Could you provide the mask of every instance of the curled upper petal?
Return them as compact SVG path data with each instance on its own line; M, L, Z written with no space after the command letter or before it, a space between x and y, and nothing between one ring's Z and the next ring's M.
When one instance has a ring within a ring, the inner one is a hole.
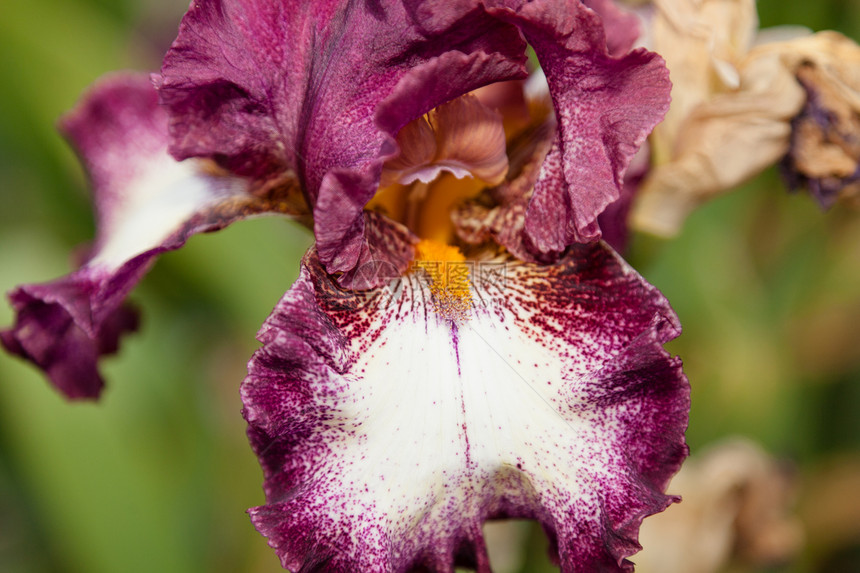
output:
M547 79L558 122L558 129L554 143L545 159L526 214L525 234L532 251L539 255L559 253L569 244L598 238L600 233L596 218L611 203L618 199L628 164L654 126L662 119L668 108L670 85L667 70L660 56L637 49L620 58L609 57L605 43L605 35L598 16L578 3L559 0L544 0L525 4L518 2L493 2L493 13L519 27L537 55Z
M447 171L459 178L476 177L492 185L498 185L504 178L508 169L505 134L502 116L497 112L482 104L477 97L466 95L436 108L427 119L422 117L408 124L398 133L397 138L400 154L383 166L382 185L393 183L407 184L417 181L428 183L437 178L442 172Z
M584 4L600 15L606 32L606 42L610 55L615 57L622 56L631 49L640 37L641 33L639 19L633 12L626 11L616 4L615 0L582 0Z
M250 510L254 525L269 539L287 570L313 572L453 572L455 562L483 573L490 572L481 526L489 518L531 518L540 522L550 538L552 551L563 572L632 569L624 558L639 549L635 538L641 520L674 500L662 492L686 453L683 437L689 390L679 364L661 346L679 333L676 319L662 296L602 244L574 248L554 267L496 261L469 265L472 307L452 318L433 303L438 293L418 274L409 274L384 288L362 292L342 290L326 273L314 252L306 257L300 278L275 309L257 336L264 345L252 358L242 392L249 437L264 469L267 504Z
M533 3L460 0L345 2L203 0L192 5L168 54L158 84L161 100L170 111L171 153L178 158L210 157L234 173L265 179L287 169L298 174L313 210L319 256L330 273L349 272L368 255L362 237L365 231L362 210L378 189L383 164L397 155L396 135L405 125L442 104L490 83L525 77L525 41L532 44L547 75L560 125L556 148L538 185L526 225L531 247L541 254L558 255L570 242L597 238L596 216L618 196L627 162L666 109L669 86L665 69L657 56L638 51L616 59L609 54L600 16L577 0L542 1ZM603 2L591 2L607 21L620 22L623 18ZM615 34L612 54L624 52L630 42ZM409 157L422 149L407 149Z
M489 18L474 2L343 2L210 0L195 3L184 18L177 41L166 56L158 89L171 114L171 152L178 157L211 157L232 171L262 178L286 168L297 171L313 208L318 249L330 272L351 271L366 254L362 249L363 221L361 211L378 187L383 162L397 152L394 136L403 126L441 104L488 83L525 76L524 44L516 29Z
M86 264L68 276L45 284L22 285L8 295L17 313L15 325L2 333L2 342L9 351L31 361L44 370L59 389L69 398L97 398L103 384L97 369L98 356L116 351L120 332L133 328L137 321L121 306L127 294L148 270L159 253L181 247L192 234L219 229L237 219L266 212L300 215L301 197L294 183L284 179L252 192L247 181L223 174L201 161L176 162L167 152L167 117L146 74L117 74L99 81L73 111L63 119L61 127L78 152L91 179L98 231Z

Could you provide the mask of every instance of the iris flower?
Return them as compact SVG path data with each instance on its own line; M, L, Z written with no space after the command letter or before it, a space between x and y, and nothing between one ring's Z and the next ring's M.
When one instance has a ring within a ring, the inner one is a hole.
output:
M285 214L313 227L316 243L302 261L300 276L266 320L241 390L249 438L264 470L266 504L250 509L251 519L290 571L452 571L456 563L489 572L482 523L501 518L533 518L543 526L562 571L629 570L641 520L676 500L663 492L684 457L689 390L679 362L662 348L681 328L666 299L599 239L598 213L618 197L626 165L668 106L669 81L660 57L632 47L632 20L606 1L338 1L202 0L192 4L158 75L114 75L99 82L61 125L91 174L99 232L87 263L69 276L47 284L21 286L10 295L19 317L2 339L6 348L38 364L68 397L96 397L101 387L97 358L116 349L119 334L135 325L122 300L161 252L180 247L189 236L260 214ZM550 97L530 96L527 45L540 62Z

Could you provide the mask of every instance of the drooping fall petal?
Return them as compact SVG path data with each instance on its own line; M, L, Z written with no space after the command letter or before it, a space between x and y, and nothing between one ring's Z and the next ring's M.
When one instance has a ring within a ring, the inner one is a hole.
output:
M167 154L167 119L147 74L117 74L101 80L62 122L62 128L78 152L92 181L98 231L86 264L66 277L47 283L20 286L8 295L18 315L14 327L0 333L4 347L43 368L57 387L69 398L97 398L103 385L97 369L98 356L116 351L120 333L135 326L135 316L122 306L125 297L149 269L158 254L181 247L192 234L219 229L237 219L271 211L300 215L301 199L291 181L281 181L253 195L243 179L226 176L201 161L178 162Z
M662 296L603 245L574 247L556 266L501 262L466 264L471 305L450 315L432 287L416 272L375 291L345 291L331 280L313 251L306 259L299 280L280 302L258 335L264 346L254 355L242 391L250 440L264 468L267 505L251 509L252 521L277 551L285 568L295 571L355 572L453 571L454 562L489 572L481 524L495 517L532 518L543 524L563 572L631 570L625 558L637 550L636 536L641 518L661 510L673 500L662 492L687 451L683 438L688 406L688 386L677 362L661 346L679 333L677 321Z

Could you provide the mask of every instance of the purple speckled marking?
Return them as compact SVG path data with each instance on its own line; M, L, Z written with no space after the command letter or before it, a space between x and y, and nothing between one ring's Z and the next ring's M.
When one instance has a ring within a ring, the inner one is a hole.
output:
M249 510L253 521L290 570L345 572L452 571L455 563L490 572L480 526L489 518L536 518L547 532L562 571L631 570L627 557L638 549L636 538L641 519L674 501L662 493L687 451L683 439L688 407L688 386L678 362L661 348L679 332L676 318L661 295L605 247L595 244L573 248L557 265L541 266L510 262L506 283L474 281L473 315L455 327L434 315L427 286L407 277L398 286L369 293L346 292L330 281L314 252L306 258L300 278L259 331L263 347L252 358L242 392L249 437L264 470L267 504Z
M451 339L452 345L455 355L457 367L457 371L458 375L461 375L460 360L458 344L457 328L457 322L451 321L450 327L451 331Z
M449 320L450 324L450 330L451 344L454 352L454 356L456 363L458 377L462 376L459 348L458 327L458 322L453 320ZM472 466L471 451L467 429L465 420L461 425L462 434L464 441L465 466L468 468ZM464 421L467 413L463 395L461 393L460 398L460 406Z

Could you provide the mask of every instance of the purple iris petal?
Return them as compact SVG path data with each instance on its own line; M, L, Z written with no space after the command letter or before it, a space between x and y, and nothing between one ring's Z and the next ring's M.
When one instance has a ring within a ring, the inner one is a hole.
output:
M375 193L384 161L396 153L394 135L408 122L449 100L491 82L525 76L524 43L515 29L492 19L470 2L291 2L211 0L195 3L185 17L176 42L165 58L159 90L171 114L171 152L178 158L209 156L236 173L263 178L284 169L297 173L313 206L317 244L330 272L351 271L367 254L363 250L363 207Z
M314 210L315 233L320 257L330 273L349 272L368 257L362 211L377 189L383 163L397 153L395 135L405 124L443 103L489 83L524 77L526 40L533 46L548 78L560 128L529 209L525 230L537 258L555 257L570 243L598 238L597 214L618 197L626 164L668 106L669 78L659 57L639 50L616 59L609 54L600 16L577 0L558 0L527 3L469 0L345 2L203 0L194 3L183 21L179 36L167 55L158 84L161 99L170 112L171 152L176 158L207 157L234 173L260 179L284 172L296 173ZM590 2L617 31L628 19L602 1ZM618 31L610 37L613 55L626 51L631 39Z
M560 253L569 244L597 239L601 234L595 217L618 198L628 164L653 127L661 120L668 108L670 85L667 70L660 56L641 50L636 50L619 59L611 58L607 52L604 33L598 15L584 8L570 9L561 0L543 0L520 6L518 2L499 2L500 6L515 5L499 11L500 16L518 25L536 53L546 76L558 121L556 139L545 160L526 215L525 233L536 253Z
M57 389L70 399L92 399L100 395L104 382L98 372L98 360L102 355L116 353L120 337L124 332L136 330L138 323L137 313L119 301L110 301L101 312L95 314L97 322L93 322L92 303L88 295L97 289L104 284L110 285L110 279L102 276L103 282L86 272L79 272L54 282L43 285L25 285L10 293L9 298L18 315L15 328L0 332L0 341L8 351L32 362L44 371Z
M583 0L584 4L599 14L603 23L606 33L608 52L615 57L620 57L630 50L639 38L641 32L639 18L631 12L625 11L616 4L614 0Z
M478 198L463 203L454 210L451 217L460 240L468 244L479 245L490 240L503 246L512 254L521 260L534 262L541 259L529 251L527 237L523 231L530 202L548 150L551 146L555 131L555 123L551 118L546 123L534 126L513 140L508 146L511 162L511 177L501 185L487 190ZM640 184L649 169L649 155L644 147L627 169L621 195L600 214L598 220L603 240L622 254L627 247L628 233L628 215L632 202Z
M603 240L618 252L624 254L628 246L630 235L629 215L632 205L642 183L650 171L650 149L646 144L634 158L624 176L624 184L619 198L605 209L598 218Z
M551 549L563 572L631 570L627 557L638 550L637 533L642 518L665 508L674 499L662 493L687 451L683 437L688 411L688 385L677 361L661 345L679 333L677 320L663 297L608 249L596 244L573 247L556 266L510 263L471 268L472 305L466 316L453 321L437 313L432 302L435 295L414 273L371 293L345 290L332 281L314 252L308 255L299 278L258 333L263 346L253 357L242 391L249 436L264 469L267 505L251 509L252 521L278 553L285 568L295 571L354 572L452 571L455 563L490 572L481 525L491 518L533 518L542 524L551 541Z
M17 313L16 325L1 333L4 347L43 368L55 385L69 398L97 398L103 385L97 369L98 356L116 351L120 333L137 324L128 310L122 308L123 301L161 253L181 247L192 234L220 229L235 220L271 211L297 213L292 211L295 186L285 181L250 194L246 181L219 173L199 160L179 163L167 154L167 117L147 74L118 74L102 79L62 122L61 127L78 152L92 181L98 232L86 264L68 276L48 283L20 286L8 295Z

